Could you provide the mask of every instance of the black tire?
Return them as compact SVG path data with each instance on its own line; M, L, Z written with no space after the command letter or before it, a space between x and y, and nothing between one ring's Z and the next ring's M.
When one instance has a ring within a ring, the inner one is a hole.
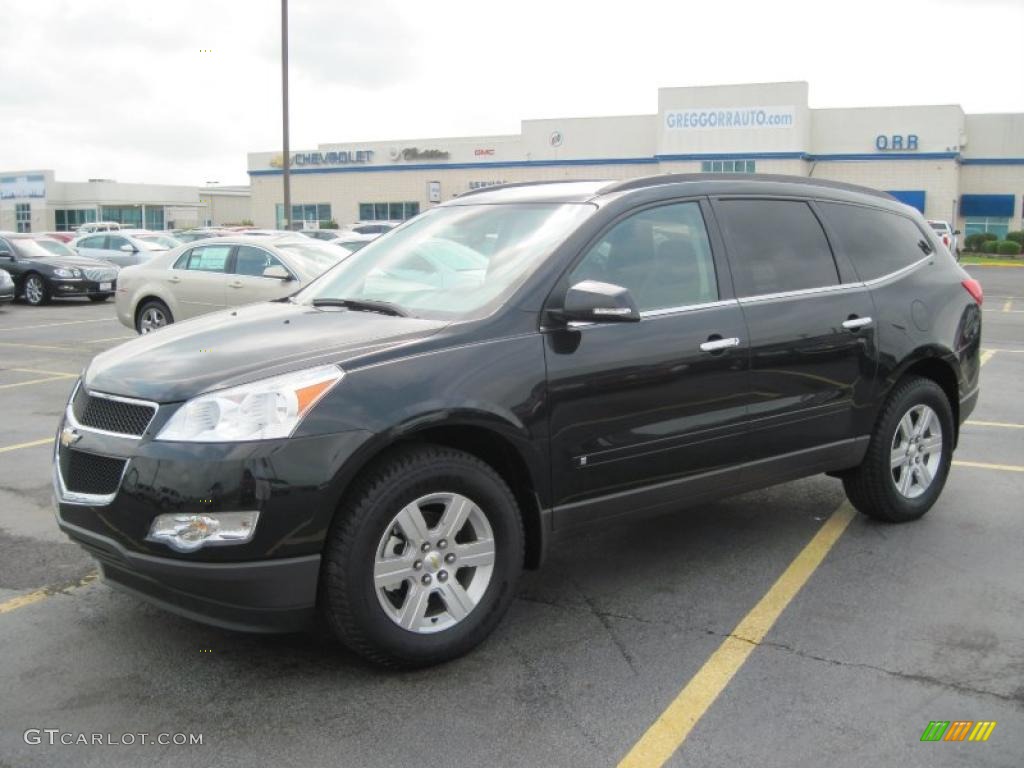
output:
M135 325L137 332L141 335L146 332L143 329L143 319L150 310L155 311L163 314L166 319L165 325L171 325L174 321L173 316L166 304L158 299L148 299L139 306L136 312Z
M334 636L353 651L376 663L391 667L412 668L433 665L458 657L475 647L493 631L511 604L524 561L524 534L518 506L507 484L493 468L470 454L444 447L426 444L399 448L376 462L363 473L339 509L326 541L320 584L320 616ZM468 615L452 627L430 634L421 634L401 628L385 612L378 599L373 580L374 561L381 538L399 511L416 499L434 493L460 493L473 501L486 517L494 537L494 569L485 591Z
M88 297L91 302L95 303L99 303L106 302L110 298L110 294L104 294L102 295L92 295Z
M50 290L46 279L37 273L31 273L25 277L23 285L23 292L25 300L30 306L41 306L49 303L51 298ZM38 287L38 292L32 291L29 284L33 284Z
M955 431L952 407L943 389L931 379L910 376L897 383L886 402L861 465L843 475L844 490L850 501L860 512L876 520L893 523L908 522L922 517L933 505L942 492L951 464ZM938 467L928 487L917 498L909 498L900 493L894 480L890 460L893 443L900 420L913 408L919 405L925 405L931 408L937 416L942 430L942 448Z

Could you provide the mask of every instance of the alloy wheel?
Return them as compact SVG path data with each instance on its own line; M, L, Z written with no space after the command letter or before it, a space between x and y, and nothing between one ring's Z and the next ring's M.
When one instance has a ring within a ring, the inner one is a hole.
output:
M26 298L29 304L36 305L42 303L45 293L45 288L40 277L35 276L30 276L25 284L25 290Z
M140 320L140 334L147 334L167 325L167 318L165 313L160 309L156 307L148 307L142 314Z
M899 421L892 441L890 463L892 480L898 492L903 496L911 499L919 497L930 487L939 469L942 460L943 440L941 423L935 411L927 405L919 404L909 409Z
M374 589L381 607L393 622L407 631L422 634L440 632L459 624L473 611L484 595L492 577L495 561L495 543L491 526L481 508L468 498L458 493L434 493L419 498L404 507L392 520L379 541L374 560Z

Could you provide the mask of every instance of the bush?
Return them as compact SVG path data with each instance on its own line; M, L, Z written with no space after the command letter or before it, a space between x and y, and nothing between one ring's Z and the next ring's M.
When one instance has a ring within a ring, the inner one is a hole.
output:
M1016 242L1024 247L1024 230L1019 231L1012 231L1007 233L1006 240Z
M997 240L986 240L981 243L981 252L988 254L994 254L996 251Z
M995 252L1000 255L1019 255L1022 250L1022 245L1018 242L1011 240L1003 240L1001 241L996 241Z
M966 251L977 252L981 250L981 243L984 241L980 233L975 233L967 236L964 240L964 247Z

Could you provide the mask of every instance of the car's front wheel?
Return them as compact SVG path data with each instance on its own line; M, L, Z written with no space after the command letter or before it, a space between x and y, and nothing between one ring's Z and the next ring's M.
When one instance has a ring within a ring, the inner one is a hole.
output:
M151 299L143 303L137 312L136 321L136 328L139 334L145 335L173 323L173 317L168 307L161 300Z
M844 488L854 506L869 517L887 522L907 522L923 516L933 505L943 489L951 464L955 432L952 407L943 389L930 379L913 376L899 382L891 394L879 419L862 464L843 476Z
M49 302L50 298L50 291L44 278L37 274L31 274L26 277L24 284L24 296L27 303L33 306L40 306Z
M513 493L494 469L470 454L441 446L423 445L402 448L376 463L359 481L337 516L325 547L320 606L329 628L347 647L376 662L392 666L413 667L439 663L466 653L490 634L510 605L522 567L524 547L522 523Z

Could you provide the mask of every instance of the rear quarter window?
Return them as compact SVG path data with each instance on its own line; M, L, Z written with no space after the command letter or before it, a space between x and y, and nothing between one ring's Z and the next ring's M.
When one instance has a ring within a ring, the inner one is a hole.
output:
M839 248L847 255L862 280L872 280L900 270L925 257L932 249L922 232L912 220L898 214L877 209L848 204L819 202L818 207Z

